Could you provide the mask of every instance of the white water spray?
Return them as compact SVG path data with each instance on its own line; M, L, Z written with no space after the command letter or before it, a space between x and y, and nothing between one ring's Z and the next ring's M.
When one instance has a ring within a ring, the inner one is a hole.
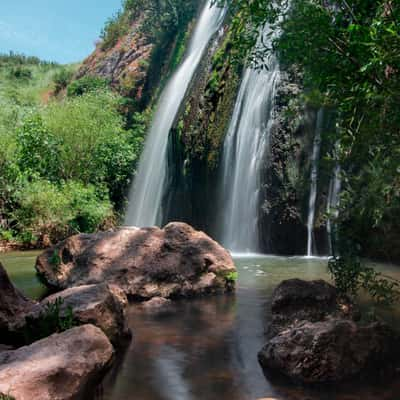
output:
M169 133L174 122L194 74L211 39L221 26L226 10L215 6L211 6L211 0L209 0L205 6L198 21L185 58L166 86L161 95L155 113L151 128L146 139L145 147L142 154L129 198L129 205L125 220L126 225L139 227L156 225L161 223L161 206L167 167L167 149Z
M329 245L329 251L330 255L333 255L333 238L334 240L332 229L332 220L335 221L339 214L339 205L341 186L341 179L340 175L341 171L341 167L338 163L335 167L330 183L328 196L327 207L327 213L328 217L327 222L327 229Z
M317 116L317 121L313 145L313 150L311 160L310 192L309 201L309 206L307 228L308 232L307 245L307 256L313 256L313 249L314 239L313 230L315 217L315 213L317 194L318 172L318 167L320 155L321 139L321 135L323 127L324 117L324 113L322 109L319 109Z
M223 226L221 240L224 246L235 252L259 252L259 244L258 213L259 206L260 174L263 158L269 145L270 131L272 123L271 114L273 108L277 84L280 76L279 64L275 58L271 57L268 61L268 68L260 71L248 67L245 71L224 145L222 161L223 183L222 204L219 208L224 210L222 222ZM269 28L265 29L264 36Z

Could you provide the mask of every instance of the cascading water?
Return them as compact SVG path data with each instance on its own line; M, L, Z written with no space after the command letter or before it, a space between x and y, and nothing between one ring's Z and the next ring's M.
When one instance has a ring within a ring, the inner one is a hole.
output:
M166 86L161 95L155 113L151 128L146 139L145 147L140 160L138 170L130 193L128 209L124 223L129 226L151 226L161 223L161 207L167 164L167 148L169 133L174 122L191 81L210 40L219 29L223 21L226 9L211 5L213 1L209 0L205 6L198 21L185 58Z
M332 231L332 220L336 220L339 214L339 209L338 211L339 203L339 198L341 187L341 177L340 179L341 168L338 163L335 167L330 183L328 196L327 209L327 213L328 217L327 222L327 229L329 245L329 251L330 255L333 255L333 244L334 234Z
M313 247L314 241L313 230L315 217L315 213L317 194L318 172L318 167L320 155L321 139L321 135L323 127L324 117L324 113L322 109L320 109L317 114L317 120L315 133L313 145L313 150L311 160L310 192L309 201L309 205L307 227L308 232L307 243L307 256L313 256Z
M249 67L245 70L224 145L222 160L223 188L221 209L224 209L221 242L232 251L239 252L259 252L259 240L258 217L260 182L260 174L263 157L268 147L271 123L271 114L274 103L276 88L280 75L279 65L274 56L267 60L268 69L258 70ZM267 40L268 27L263 34Z

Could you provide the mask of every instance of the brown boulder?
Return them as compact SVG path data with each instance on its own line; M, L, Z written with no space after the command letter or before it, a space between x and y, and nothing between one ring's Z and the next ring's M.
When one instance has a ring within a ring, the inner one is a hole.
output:
M319 322L302 321L297 323L273 337L259 353L259 360L262 366L268 371L279 372L289 377L295 381L306 383L338 382L355 376L371 374L376 377L378 371L393 370L399 355L399 343L398 338L393 331L383 324L375 323L365 326L358 326L354 321L334 318Z
M74 328L61 334L55 334L49 337L17 350L0 352L0 393L8 394L17 400L30 400L34 399L47 400L71 400L81 398L88 398L88 394L102 376L112 360L113 356L113 349L111 343L100 329L90 325L86 325Z
M281 282L274 291L272 296L271 309L272 322L269 328L269 336L272 336L285 329L295 322L304 320L312 322L323 321L325 318L334 316L353 319L358 319L358 312L352 302L345 296L339 294L336 288L323 280L307 281L299 279L290 279Z
M13 332L19 324L23 321L25 313L33 307L35 303L29 300L19 291L12 284L4 268L0 262L0 334L1 342L8 343L13 343Z
M36 269L48 286L60 290L79 285L94 284L105 282L116 286L123 290L127 296L140 299L149 299L153 297L162 297L166 298L227 291L234 289L234 280L231 275L237 270L229 253L204 233L196 230L184 223L170 223L163 229L155 228L122 228L114 232L103 232L95 234L84 234L73 236L44 252L37 260Z
M129 337L130 332L126 324L125 311L126 302L122 302L120 298L116 296L107 284L100 284L96 285L86 285L70 288L46 298L31 312L28 318L31 324L34 324L35 318L38 318L43 310L46 306L59 300L60 304L60 316L65 317L70 309L73 314L73 319L81 325L86 324L91 324L100 328L114 345L118 346L124 338Z

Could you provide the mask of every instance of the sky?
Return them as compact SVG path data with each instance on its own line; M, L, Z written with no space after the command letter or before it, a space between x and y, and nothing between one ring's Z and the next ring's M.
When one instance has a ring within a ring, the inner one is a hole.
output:
M23 53L30 56L36 56L44 60L53 61L61 63L71 63L81 61L93 51L95 42L99 35L106 20L117 12L121 5L121 0L0 0L0 53L7 53L11 50L18 53Z

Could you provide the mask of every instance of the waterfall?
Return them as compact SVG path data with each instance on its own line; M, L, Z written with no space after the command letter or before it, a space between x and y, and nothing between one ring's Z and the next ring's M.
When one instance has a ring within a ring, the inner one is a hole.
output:
M201 14L196 26L185 57L183 61L171 78L162 93L158 102L150 130L147 136L144 150L141 156L137 173L130 192L128 209L125 220L126 225L143 227L162 223L161 206L167 167L167 148L169 133L174 122L194 74L198 66L210 40L219 29L222 24L226 10L212 5L212 0L208 0Z
M271 114L273 108L277 83L279 81L280 73L278 62L273 56L267 60L267 69L257 70L249 67L245 70L224 144L222 159L222 175L223 183L220 209L224 210L222 223L221 242L229 249L236 252L259 252L258 211L259 207L260 173L264 155L269 144L270 131L272 123ZM272 40L267 38L267 27L263 33L265 40Z
M332 179L331 177L329 188L327 206L327 213L328 217L327 222L327 229L329 245L329 251L330 255L333 255L333 238L334 240L332 229L332 219L335 220L338 216L339 212L338 208L339 204L339 196L341 188L341 177L340 179L341 168L339 164L337 164L334 169Z
M324 113L322 109L319 109L317 116L317 121L313 145L313 150L311 160L310 192L309 201L309 205L307 227L308 232L307 245L307 256L313 256L313 250L314 238L313 231L315 216L315 211L317 195L318 172L318 168L320 153L321 139L321 135L323 127L324 117Z

